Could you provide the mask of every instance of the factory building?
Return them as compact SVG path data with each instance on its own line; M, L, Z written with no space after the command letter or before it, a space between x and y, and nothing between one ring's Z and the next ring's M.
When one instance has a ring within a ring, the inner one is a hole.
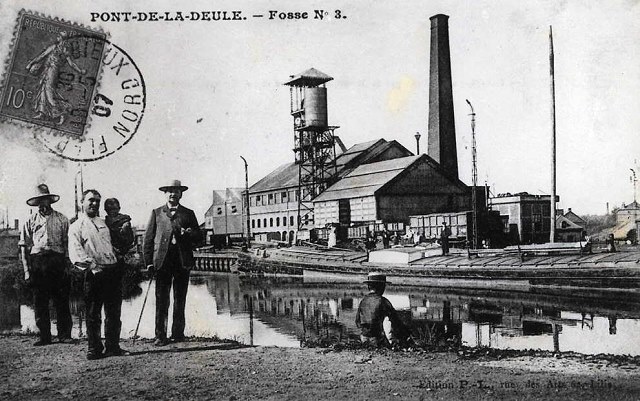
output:
M295 238L298 228L297 222L298 210L299 168L295 162L290 162L277 168L249 188L250 197L250 216L251 232L255 239L261 241L274 240L292 242ZM396 141L387 141L382 139L356 144L336 157L337 178L343 177L363 164L409 156L413 154ZM313 229L312 221L303 221L303 229Z
M361 165L317 197L313 202L316 216L315 228L321 228L333 223L344 225L362 225L380 221L384 223L399 222L408 223L410 215L457 211L470 209L470 198L469 189L465 184L446 173L440 164L425 154L418 156L411 156Z
M205 234L206 244L217 245L227 244L233 238L241 238L245 229L243 217L243 196L244 188L228 188L223 190L214 190L212 194L212 204L206 212L203 230Z
M547 243L550 237L551 221L551 195L534 195L523 192L515 194L501 194L496 197L490 198L489 204L490 209L499 212L503 219L505 230L509 232L512 243L530 244L535 243ZM560 200L556 197L556 203Z

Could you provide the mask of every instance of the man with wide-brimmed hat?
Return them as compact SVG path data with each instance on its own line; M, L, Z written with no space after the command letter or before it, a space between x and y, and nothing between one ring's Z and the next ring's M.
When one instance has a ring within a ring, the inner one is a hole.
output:
M171 339L177 342L184 340L185 316L185 306L190 270L194 266L193 247L197 245L201 239L200 229L194 212L180 204L180 200L184 191L189 189L178 180L174 180L166 185L158 188L166 194L167 203L153 210L149 220L144 238L143 254L145 263L150 271L156 278L156 294L155 345L160 346L166 345L170 342L167 337L167 323L169 303L169 294L173 285L173 320L171 334Z
M361 341L366 344L377 346L384 346L395 345L407 331L403 322L401 321L391 303L388 299L382 296L388 283L384 274L373 272L368 274L367 279L363 282L368 285L369 293L362 300L359 305L356 317L356 324L361 330Z
M22 228L19 243L24 271L25 280L33 285L36 326L39 331L39 339L34 345L38 346L51 344L52 340L49 307L49 301L53 300L57 317L57 334L59 342L70 342L72 325L69 302L70 280L65 255L67 251L69 222L67 217L53 209L51 205L59 200L59 196L51 193L46 184L41 184L36 187L36 193L26 201L29 206L37 207L38 211L30 215Z

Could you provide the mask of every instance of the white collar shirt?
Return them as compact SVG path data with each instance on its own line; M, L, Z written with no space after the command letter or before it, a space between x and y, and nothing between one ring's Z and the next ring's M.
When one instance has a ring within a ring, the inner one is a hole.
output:
M90 217L83 213L69 228L69 257L72 263L83 270L89 268L94 272L99 272L104 265L111 265L117 263L117 259L112 247L109 229L103 219L99 217Z
M42 215L40 212L32 213L22 228L20 238L19 245L30 249L30 254L38 254L43 252L50 251L65 255L67 248L67 232L69 228L69 221L64 215L53 209L49 215Z

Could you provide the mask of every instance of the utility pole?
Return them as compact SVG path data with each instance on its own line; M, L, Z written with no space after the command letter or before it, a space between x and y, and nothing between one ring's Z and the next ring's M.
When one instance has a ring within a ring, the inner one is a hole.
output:
M634 169L630 169L632 173L632 175L630 178L630 180L633 186L633 199L634 205L636 202L636 198L637 200L636 194L637 190L636 192L637 178L636 173Z
M552 136L551 145L551 182L552 180L550 223L550 243L555 243L555 230L556 208L556 129L555 106L555 89L554 66L554 55L552 31L552 27L550 25L549 38L550 49L549 52L550 74L551 109Z
M416 150L417 148L416 155L420 156L420 146L419 141L421 137L421 134L418 132L417 131L415 135L416 143Z
M472 204L473 226L473 232L472 245L473 249L477 249L478 245L478 226L477 193L477 152L475 132L475 114L473 106L467 98L466 101L471 110L471 114L472 146Z
M242 156L239 157L244 161L245 175L245 194L246 216L246 242L247 248L250 248L250 239L251 235L250 226L250 201L248 181L248 165L246 159Z

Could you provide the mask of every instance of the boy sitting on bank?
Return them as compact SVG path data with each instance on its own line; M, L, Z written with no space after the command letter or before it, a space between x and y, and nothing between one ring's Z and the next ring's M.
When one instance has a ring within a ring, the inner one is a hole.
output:
M369 273L367 280L363 281L368 285L369 293L362 300L359 305L356 317L356 324L361 330L361 341L365 344L376 346L395 346L400 342L406 340L408 331L404 324L400 319L392 305L388 299L382 296L388 283L385 275L377 273Z

